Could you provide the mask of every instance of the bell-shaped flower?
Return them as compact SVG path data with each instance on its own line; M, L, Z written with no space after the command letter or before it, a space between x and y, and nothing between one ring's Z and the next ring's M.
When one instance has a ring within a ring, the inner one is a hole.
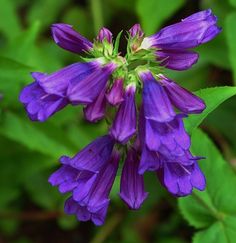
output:
M127 143L128 140L133 136L136 131L136 112L135 95L136 87L134 84L130 84L125 88L124 100L120 105L110 130L110 135L117 141L123 144Z
M121 176L120 189L120 196L125 203L127 204L130 209L139 209L146 198L148 194L144 189L144 180L143 175L138 174L139 164L139 159L137 153L137 151L132 148L127 152L127 157L124 163Z
M89 179L83 186L84 187L79 186L73 190L73 199L77 204L78 209L76 211L70 210L67 207L65 211L70 214L77 214L78 219L83 221L92 220L96 225L100 225L104 223L105 218L110 199L109 198L109 194L111 190L117 171L120 157L118 152L113 151L112 155L100 169L96 176Z
M100 60L94 60L96 61L85 63L76 63L68 66L62 69L51 74L46 74L37 72L33 72L32 76L36 81L30 84L24 88L21 92L19 99L21 103L23 103L30 119L35 120L41 121L41 122L46 120L56 112L60 110L70 103L70 102L66 94L68 86L70 81L79 82L84 78L90 74L96 71L101 69L101 65Z
M192 193L193 188L195 188L201 191L204 190L206 185L205 178L197 163L197 161L192 161L194 162L190 165L184 165L178 162L176 163L164 163L162 169L158 170L157 174L161 181L170 193L171 193L176 196L184 196L188 195Z
M156 54L158 62L159 60L162 66L163 64L168 68L176 70L184 70L189 68L197 62L198 56L195 52L189 52L187 49L193 48L198 46L211 40L215 37L221 32L221 28L216 25L218 19L211 13L213 12L209 9L194 14L182 20L181 22L165 27L155 34L144 38L140 48L147 49L155 47L157 50Z
M43 122L46 120L55 113L64 108L69 102L66 97L61 96L53 94L49 94L46 92L44 90L37 82L33 82L22 90L19 99L22 104L23 103L29 117L32 121L38 121ZM38 76L43 74L38 74L34 73L34 76Z

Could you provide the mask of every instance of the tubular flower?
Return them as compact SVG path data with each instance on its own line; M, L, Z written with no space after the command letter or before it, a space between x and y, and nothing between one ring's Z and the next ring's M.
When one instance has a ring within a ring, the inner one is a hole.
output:
M32 72L34 82L24 87L20 94L19 100L24 106L30 119L34 121L44 121L68 105L82 105L85 119L90 122L97 122L105 117L108 134L96 139L72 157L64 156L60 158L61 167L50 176L49 181L53 186L57 186L60 193L70 193L69 197L65 203L65 213L76 215L79 221L86 221L90 220L97 225L103 225L110 200L109 196L119 165L120 158L125 158L120 181L120 197L128 205L129 209L139 209L149 194L144 190L144 172L153 171L167 190L175 196L185 196L191 194L193 189L204 190L206 184L204 176L197 162L203 158L195 156L190 152L191 142L190 137L185 129L183 120L187 118L188 114L197 114L203 112L206 106L203 100L165 76L162 71L165 67L174 70L184 70L189 68L198 61L199 55L191 49L211 40L219 34L221 30L217 25L217 19L210 10L204 10L185 18L180 22L169 26L150 36L146 36L139 24L135 24L127 33L127 54L123 57L119 51L119 40L121 32L114 41L111 31L104 27L99 32L93 43L74 30L69 24L52 24L52 36L57 45L66 50L83 56L83 62L74 63L51 74Z
M198 58L198 54L187 50L196 47L211 40L220 33L221 29L216 25L217 21L217 17L213 15L211 10L209 9L194 14L184 19L180 22L166 27L162 29L154 35L144 38L140 48L147 49L154 47L157 48L156 54L157 60L162 62L162 65L164 65L168 68L176 70L184 70L189 68L196 63Z

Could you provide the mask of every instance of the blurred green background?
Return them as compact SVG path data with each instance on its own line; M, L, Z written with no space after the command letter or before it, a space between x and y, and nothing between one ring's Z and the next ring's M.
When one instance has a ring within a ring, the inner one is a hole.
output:
M154 33L163 26L174 23L187 16L202 9L211 8L218 17L223 31L216 39L198 48L200 60L190 71L174 72L168 71L167 75L192 91L208 87L221 86L234 86L236 82L236 0L102 0L0 0L0 168L0 242L27 243L53 242L57 243L72 242L121 242L134 243L143 242L176 243L198 242L205 243L236 243L236 174L236 98L231 98L220 106L205 119L201 126L205 133L197 131L193 134L193 151L209 159L201 162L208 181L206 193L197 193L190 197L178 200L167 193L158 183L155 175L149 173L144 178L149 197L140 210L136 212L128 210L118 197L119 185L119 175L111 193L111 203L105 225L97 228L91 222L81 223L76 221L75 217L63 215L63 203L65 198L58 193L57 189L50 186L47 181L48 177L58 166L58 158L62 155L72 155L96 137L106 132L106 126L103 122L93 125L84 122L81 107L68 107L54 116L44 123L31 122L27 117L22 105L18 102L18 95L23 86L31 82L30 71L37 71L50 73L64 66L78 61L79 57L59 48L53 41L50 34L50 25L59 21L70 24L83 35L93 41L100 27L107 26L115 35L121 30L127 30L134 24L139 22L147 35ZM124 34L121 41L121 50L124 54L126 41ZM215 96L208 96L209 102ZM223 98L218 103L223 103Z

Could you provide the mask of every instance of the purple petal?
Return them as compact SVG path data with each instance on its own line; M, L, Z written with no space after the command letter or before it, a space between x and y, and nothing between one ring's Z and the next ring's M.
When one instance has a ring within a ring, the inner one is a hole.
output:
M155 171L159 169L162 163L162 162L161 158L158 152L149 150L146 146L143 146L141 156L140 163L138 171L139 174L144 174L144 172L149 171Z
M157 60L158 61L160 61L160 65L170 69L177 70L179 71L188 69L197 62L198 58L198 54L196 52L185 50L159 50L156 52Z
M84 108L84 113L86 120L90 121L91 122L96 122L101 119L105 116L106 104L106 99L105 95L106 87L105 88L98 96L94 102L88 105Z
M78 185L77 178L78 174L79 174L78 170L75 169L67 165L63 165L63 166L53 173L49 178L49 183L53 186L59 186L59 191L62 193L70 192L71 191Z
M175 113L172 107L169 99L164 89L152 75L151 72L147 71L149 72L144 72L140 74L140 78L142 79L143 83L143 91L142 95L143 99L144 114L146 119L150 119L154 120L158 122L166 122L170 121L175 117Z
M206 107L204 101L192 93L180 86L172 80L168 79L162 75L159 75L160 79L160 81L163 85L165 90L174 106L180 110L185 113L201 113L205 108Z
M66 156L62 156L60 160L62 164L66 164L71 166L79 170L87 170L92 172L97 173L100 169L109 159L111 155L114 144L114 140L108 135L106 135L98 138L88 145L72 158L70 158Z
M33 78L34 78L45 91L50 94L54 94L62 96L65 96L69 84L73 79L74 81L79 82L85 78L90 74L96 70L100 69L101 64L97 61L92 61L94 62L82 63L77 63L70 65L51 74L32 73Z
M105 220L106 215L109 202L102 207L101 209L96 212L90 212L87 207L83 206L81 206L71 197L66 200L64 209L67 214L75 214L77 217L79 221L87 221L92 220L95 225L99 226L103 224Z
M107 42L111 44L112 42L112 34L110 30L104 27L102 28L101 28L97 37L97 40L101 42L104 42L102 41L107 40Z
M27 86L21 91L19 99L21 103L23 103L27 112L29 117L34 121L40 121L42 122L46 120L55 113L62 109L68 104L68 100L66 98L56 95L46 93L43 89L37 82L33 82L33 83Z
M110 159L103 167L99 172L92 188L91 187L91 192L89 196L88 205L87 203L89 210L95 212L93 211L101 210L99 209L105 205L109 200L109 194L111 189L117 172L119 160L120 160L120 156L118 152L114 151Z
M93 46L93 44L87 39L74 30L71 25L60 23L56 24L53 24L51 28L53 38L56 44L60 46L62 48L69 51L76 53L87 52L91 50Z
M144 189L144 180L143 175L138 174L139 161L137 156L137 152L135 150L131 149L132 150L129 150L123 167L121 177L120 192L120 196L124 202L128 205L130 209L139 209L146 198L148 194Z
M123 98L124 94L123 83L123 79L116 79L113 84L111 88L107 94L106 93L106 98L109 103L114 106L118 105L125 99Z
M67 95L70 101L75 104L89 104L93 102L102 91L105 87L109 78L112 73L116 68L116 65L112 63L109 63L101 69L95 71L89 75L79 82L75 82L72 80L69 85L67 92Z
M111 128L110 131L111 136L116 140L123 144L127 143L128 140L133 136L136 131L136 112L135 97L135 93L136 87L132 84L128 86L127 85L124 97L124 101L121 103Z

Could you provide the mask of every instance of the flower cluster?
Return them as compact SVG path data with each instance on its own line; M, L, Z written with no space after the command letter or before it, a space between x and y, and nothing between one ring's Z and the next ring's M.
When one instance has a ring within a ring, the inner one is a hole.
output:
M190 113L201 113L205 108L204 101L168 78L163 75L162 69L184 70L188 69L198 61L198 54L190 49L213 39L221 30L216 24L217 20L210 9L193 14L180 22L164 28L154 35L146 37L139 24L135 24L128 32L128 40L127 53L124 58L118 51L120 34L113 43L112 33L107 28L102 28L93 43L75 31L69 24L53 24L52 29L52 36L57 45L64 49L83 56L84 62L75 63L51 74L35 72L32 75L34 82L23 89L20 95L20 100L24 105L30 119L40 121L44 121L67 105L84 105L84 118L90 122L96 122L105 117L108 106L113 106L116 112L113 118L108 119L108 134L98 138L71 158L66 156L60 157L61 167L49 177L49 182L54 186L58 186L60 193L71 193L65 204L65 213L70 214L75 214L80 221L92 220L94 224L99 225L104 223L110 199L109 194L116 176L120 159L124 158L120 182L120 196L130 209L139 209L148 194L144 188L144 180L143 176L146 171L154 171L163 185L175 196L185 196L191 193L193 189L204 190L205 186L205 178L198 165L198 160L202 158L193 156L190 151L191 140L184 127L183 119Z

